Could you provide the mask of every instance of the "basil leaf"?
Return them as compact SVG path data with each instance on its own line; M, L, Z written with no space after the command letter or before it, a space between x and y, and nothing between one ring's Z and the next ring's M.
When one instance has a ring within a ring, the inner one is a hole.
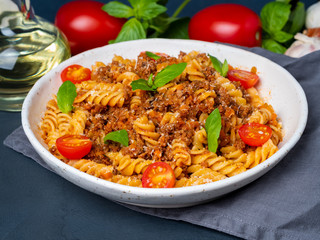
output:
M173 64L166 67L162 70L155 76L154 83L155 87L160 87L164 86L164 85L177 77L182 74L187 65L187 63L182 62L184 63Z
M213 66L217 72L218 71L221 75L222 73L222 64L216 57L209 55L211 61L213 65Z
M283 30L294 35L295 34L303 29L305 23L306 13L305 7L304 3L300 2L298 2L295 8L291 12L289 19L286 25Z
M173 20L172 22L163 34L162 33L159 37L163 38L178 39L189 39L188 30L188 26L191 18L185 17L180 19L176 19L170 18Z
M150 20L153 18L157 17L160 14L166 12L167 8L163 6L156 3L158 1L154 0L131 0L129 1L135 10L135 17L139 19Z
M129 141L128 134L126 130L122 129L122 130L111 132L107 134L104 138L104 142L108 141L106 140L110 140L116 142L117 142L127 147L129 145Z
M205 129L207 134L208 144L208 150L215 153L218 147L218 140L220 135L221 127L221 116L219 110L216 108L208 117L205 124Z
M262 43L262 47L270 51L277 53L283 54L286 50L286 48L277 42L272 39L263 39Z
M149 36L147 37L153 38L157 38L167 30L169 26L172 21L176 20L176 18L169 17L167 13L163 13L154 18L149 21L150 25L150 29L155 30L152 32L149 31Z
M148 79L147 83L149 87L152 87L153 85L153 74L151 73Z
M141 23L136 18L132 18L129 20L123 25L121 30L117 37L113 42L114 43L132 40L143 39L147 38L146 37L146 32Z
M143 79L137 79L139 80L132 81L130 85L131 85L133 91L138 89L142 90L151 91L155 91L155 89L151 86L148 85L148 81L147 81Z
M291 8L290 4L289 4L282 2L269 2L262 8L261 13L261 20L263 29L269 33L281 30L285 25L289 18L290 12L290 8Z
M146 55L151 58L155 60L157 60L161 58L161 56L159 56L151 52L147 51L146 50Z
M120 2L116 1L112 1L102 6L102 9L110 15L119 18L128 18L134 16L134 12L132 8Z
M60 87L57 94L57 104L61 112L65 113L69 113L73 108L73 104L74 100L76 97L77 96L76 87L71 81L65 81Z
M284 43L292 39L293 37L293 35L291 34L280 30L280 31L273 32L270 34L272 38L276 41L280 43Z
M226 76L229 69L229 66L226 59L225 59L223 64L222 67L221 72L222 70L222 76L225 77Z
M215 70L219 72L221 76L225 77L227 75L228 69L228 64L226 58L223 64L219 61L216 57L212 56L209 54L209 56L214 68L215 68Z

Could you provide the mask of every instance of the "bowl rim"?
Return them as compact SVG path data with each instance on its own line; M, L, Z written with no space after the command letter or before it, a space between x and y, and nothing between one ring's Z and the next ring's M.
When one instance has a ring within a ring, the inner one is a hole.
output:
M128 186L104 180L83 172L63 162L50 153L37 139L35 135L31 129L31 125L29 121L29 110L32 106L32 99L37 95L38 87L50 78L46 76L51 76L57 67L52 70L47 74L39 79L32 88L28 94L23 104L21 115L23 130L36 151L40 152L47 158L43 160L49 164L49 166L54 165L61 169L64 169L72 174L80 177L89 183L97 184L102 187L114 190L119 193L130 193L136 195L141 195L149 197L162 197L185 196L191 195L195 193L207 192L221 189L231 185L235 185L244 180L249 179L253 176L258 174L267 168L271 168L277 164L294 146L299 140L304 131L307 122L308 114L308 108L307 99L304 90L294 77L285 69L271 60L258 54L239 48L232 46L219 43L212 43L195 40L175 39L150 39L136 40L125 42L117 43L89 50L74 56L68 59L61 64L65 65L69 62L81 57L86 53L106 48L110 46L132 45L145 42L154 42L154 44L182 43L195 44L206 44L246 53L247 54L253 55L266 61L278 68L286 74L294 86L300 99L302 115L298 122L298 126L290 139L273 155L265 161L256 166L255 167L235 176L214 182L200 185L176 188L158 189L153 189Z

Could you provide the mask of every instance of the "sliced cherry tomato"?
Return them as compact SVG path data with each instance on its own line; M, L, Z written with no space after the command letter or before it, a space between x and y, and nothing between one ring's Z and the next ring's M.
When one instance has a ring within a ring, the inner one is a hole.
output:
M254 86L259 80L259 76L255 73L243 70L234 69L227 72L227 78L232 81L239 81L244 88L246 89Z
M67 81L68 80L74 83L74 84L79 83L83 81L89 80L91 77L91 70L80 65L74 64L65 68L61 73L61 78L63 82Z
M66 135L61 137L56 140L56 146L59 152L65 157L69 159L80 159L89 153L91 149L92 145L92 143L90 139L85 136L77 135Z
M262 145L269 140L272 134L272 129L268 126L263 124L257 123L249 123L240 127L238 131L240 137L247 145L252 146L260 146Z
M142 181L142 186L146 188L170 188L174 187L175 181L175 176L173 171L169 164L168 164L164 162L156 162L152 164L148 166L148 167L143 174Z

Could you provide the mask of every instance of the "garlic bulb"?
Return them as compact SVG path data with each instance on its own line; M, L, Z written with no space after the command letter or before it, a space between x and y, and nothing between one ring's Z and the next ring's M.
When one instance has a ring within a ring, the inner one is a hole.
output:
M309 7L306 12L306 24L305 22L306 28L316 28L320 27L320 2L317 2Z
M298 58L308 54L315 51L320 50L320 38L314 37L309 37L306 35L299 33L297 33L294 38L297 40L289 47L285 53L285 55L292 56L290 57Z

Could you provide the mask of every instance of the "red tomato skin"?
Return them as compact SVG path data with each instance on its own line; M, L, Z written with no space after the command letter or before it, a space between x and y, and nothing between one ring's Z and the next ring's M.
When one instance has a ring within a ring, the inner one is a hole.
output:
M72 160L75 159L80 159L82 158L90 152L92 145L92 143L89 138L79 135L64 135L56 140L56 146L59 152L65 157ZM85 140L78 146L69 146L67 143L74 139L76 139Z
M253 87L259 80L260 79L258 75L254 73L248 71L242 70L232 69L234 70L229 70L227 74L227 78L232 81L239 81L244 88L247 89Z
M249 47L261 46L262 36L262 30L260 18L254 11L240 4L233 4L219 4L208 7L195 14L191 19L188 30L190 39L212 42L216 41Z
M173 171L170 165L164 162L155 162L147 167L147 168L144 172L142 178L142 186L145 188L159 188L159 186L151 185L153 184L152 179L153 181L153 176L161 176L167 180L167 182L160 188L170 188L174 187L175 183L175 176ZM152 174L151 178L149 175L154 169L160 167L166 171L164 172Z
M248 123L240 127L238 131L240 137L246 144L250 146L257 147L262 145L269 140L272 134L272 130L269 126L262 124L254 122L250 123Z
M126 20L124 19L116 18L110 15L101 9L104 4L100 2L88 0L78 0L69 2L63 5L58 11L55 18L55 24L64 34L68 40L71 49L71 53L74 55L90 49L107 45L109 41L116 38Z

